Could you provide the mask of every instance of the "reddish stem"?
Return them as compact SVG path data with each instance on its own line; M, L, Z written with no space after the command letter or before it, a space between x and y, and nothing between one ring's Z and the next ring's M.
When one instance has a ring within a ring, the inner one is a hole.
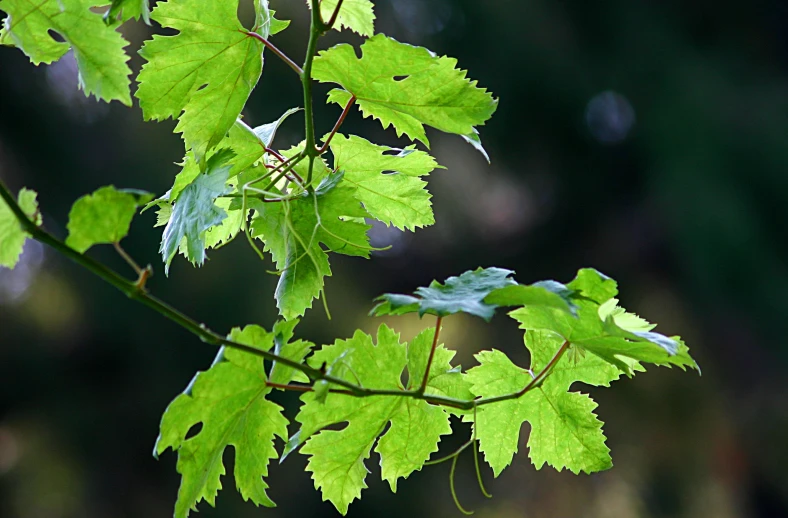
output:
M344 109L324 144L319 150L319 154L323 154L327 150L330 143L334 136L338 131L342 125L346 118L350 110L354 104L357 99L355 95L352 95L348 103Z
M442 320L443 316L438 316L436 322L435 331L432 344L430 353L423 378L418 392L422 394L425 392L427 384L429 379L429 375L437 346Z
M300 76L303 76L303 71L299 65L297 64L279 49L261 35L251 31L242 31L241 32L260 41L266 47L281 59Z

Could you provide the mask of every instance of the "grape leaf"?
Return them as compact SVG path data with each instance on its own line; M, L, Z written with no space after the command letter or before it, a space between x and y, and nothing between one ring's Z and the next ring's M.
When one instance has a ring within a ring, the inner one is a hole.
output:
M530 458L538 470L546 463L559 470L566 468L576 474L582 471L589 473L608 469L612 463L602 430L602 425L593 412L597 405L586 395L576 392L567 392L573 383L580 382L595 386L607 386L623 374L618 368L593 355L564 354L542 383L519 398L482 406L477 409L475 431L486 460L497 476L509 465L518 449L519 435L523 422L528 421L532 427L528 442ZM471 391L477 396L490 397L519 392L531 381L533 376L547 365L564 342L552 332L528 330L524 340L531 353L531 372L516 366L501 351L483 351L475 356L481 365L467 371L466 380L472 384ZM643 370L634 362L629 365L634 370ZM472 416L466 415L465 420L472 421Z
M168 448L178 452L177 470L183 476L174 513L176 518L185 518L202 499L213 505L221 485L220 478L226 472L221 458L226 448L232 446L235 453L234 476L237 488L245 500L269 507L275 506L266 493L267 485L263 478L267 476L269 460L278 456L273 444L274 437L286 438L288 421L282 414L282 408L265 398L271 391L267 384L262 358L238 350L221 348L210 370L197 374L184 392L169 405L163 416L154 454L158 456ZM229 339L263 350L270 350L274 341L274 335L257 326L248 326L242 330L234 328ZM199 423L203 425L196 435L187 439L188 432Z
M206 233L211 227L221 224L227 216L226 212L214 203L218 197L230 191L226 184L231 165L227 163L234 154L228 150L223 150L210 158L207 164L205 173L201 173L182 191L172 209L171 215L163 233L162 243L160 248L165 266L165 272L169 272L169 266L181 243L185 238L188 258L195 264L200 265L205 261Z
M475 126L483 124L495 111L498 102L487 91L476 87L476 82L466 78L466 73L455 67L457 60L446 57L437 57L425 48L403 44L380 34L369 39L361 46L362 58L357 58L355 49L347 44L341 44L320 53L314 62L313 75L317 81L340 84L345 90L331 90L328 100L346 106L353 94L363 114L379 119L384 128L393 125L399 136L404 134L429 146L423 125L428 125L445 132L461 135L473 134Z
M305 442L301 452L310 456L307 469L312 472L316 488L321 490L324 500L330 500L341 514L345 514L350 503L360 496L368 471L364 462L370 455L374 444L390 421L391 425L374 449L381 455L382 476L395 491L397 479L406 477L420 468L433 452L437 451L440 437L451 432L447 413L442 408L430 405L421 400L381 396L355 398L340 394L330 394L324 403L317 402L315 393L307 393L302 396L303 405L296 419L301 425L300 431L288 441L287 453ZM349 340L338 340L316 352L308 361L314 367L330 364L344 354L343 360L353 367L344 369L343 378L370 388L383 389L402 389L400 377L409 360L422 363L426 360L410 360L404 344L399 344L399 335L385 325L378 328L377 345L373 344L372 337L359 331ZM431 372L439 373L440 369L448 370L447 360L452 356L442 351L440 360ZM428 329L413 341L430 341L432 333ZM340 430L325 430L327 426L348 422L346 427ZM428 353L428 348L421 347L413 350L410 354Z
M15 267L23 250L26 239L30 237L22 228L17 218L8 206L0 199L0 266L11 268ZM41 225L42 221L36 198L37 192L23 188L18 192L18 203L24 213L38 225Z
M369 0L344 0L334 26L335 29L348 28L363 36L371 36L374 32L374 25L375 15L373 9L373 3ZM328 23L338 4L338 0L321 0L320 7L323 22ZM307 4L311 7L311 1L307 0Z
M478 316L489 321L495 313L496 305L485 302L485 298L496 289L517 284L510 276L515 272L499 268L478 269L474 271L468 271L457 277L449 277L444 285L434 281L427 287L421 287L416 290L414 296L388 293L376 298L380 302L372 309L371 314L376 316L389 315L400 315L417 312L420 317L426 314L441 316L462 312Z
M132 19L139 20L141 17L145 23L150 25L150 11L149 0L113 0L104 17L106 22L123 21Z
M270 203L265 203L255 198L249 198L249 206L257 211L252 224L252 235L262 239L281 273L275 295L280 314L288 320L303 314L321 292L325 276L331 275L327 254L320 245L324 244L329 251L356 256L368 257L370 248L366 232L371 227L362 221L368 215L355 198L355 187L342 181L341 172L325 178L312 195L305 193L289 201Z
M550 330L569 342L610 362L629 373L629 368L624 358L661 365L675 365L683 368L698 368L689 355L687 348L678 337L672 338L650 331L631 330L623 328L617 324L615 315L600 313L600 301L617 293L615 282L595 270L583 269L567 287L580 293L582 298L575 298L576 316L549 306L529 306L517 309L509 313L511 317L518 321L523 329L539 329Z
M73 205L69 214L69 221L67 226L69 233L66 244L77 251L83 253L94 245L118 243L128 234L131 222L139 207L151 201L152 195L144 192L122 190L118 190L113 186L107 186L99 189L93 193L79 198Z
M147 60L139 75L140 86L136 94L146 119L161 120L181 115L175 130L182 133L188 147L193 148L198 157L202 157L207 150L217 145L234 124L262 72L263 43L247 35L237 16L238 1L216 2L212 0L170 0L156 4L151 17L163 26L180 31L174 36L156 35L143 46L139 53ZM254 3L260 20L270 16L267 0L259 0ZM268 37L271 23L259 28L263 37Z
M415 230L416 227L428 226L435 222L430 200L431 196L426 189L426 182L419 178L426 175L439 166L429 154L412 149L399 150L375 145L360 137L336 134L330 144L330 148L334 156L334 169L344 171L344 180L357 187L356 198L363 203L370 215L388 225L392 224L401 229Z
M4 28L0 36L0 44L14 45L24 52L36 66L41 63L49 64L61 58L69 49L73 49L79 72L79 85L88 96L92 94L106 101L117 100L126 105L131 106L128 58L123 48L128 44L115 29L104 24L101 15L90 10L96 3L91 0L46 0L35 2L28 0L0 0L0 10L9 14L3 21ZM51 30L59 35L66 41L56 41L50 34Z

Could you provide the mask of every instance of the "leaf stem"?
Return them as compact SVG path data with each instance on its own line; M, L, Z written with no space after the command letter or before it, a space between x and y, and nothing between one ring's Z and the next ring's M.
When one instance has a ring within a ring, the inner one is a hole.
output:
M303 69L291 59L287 55L258 33L251 31L239 31L261 42L266 47L282 60L301 77L303 74Z
M116 251L133 270L139 277L143 270L139 266L133 259L122 247L119 242L114 242L113 245Z
M417 392L422 394L426 391L426 387L429 379L429 375L437 346L441 326L443 317L441 316L437 316L434 336L424 375L420 386Z
M343 110L340 116L328 137L324 143L319 150L319 155L325 153L329 146L331 141L342 125L352 107L357 99L355 95L352 95L348 103Z

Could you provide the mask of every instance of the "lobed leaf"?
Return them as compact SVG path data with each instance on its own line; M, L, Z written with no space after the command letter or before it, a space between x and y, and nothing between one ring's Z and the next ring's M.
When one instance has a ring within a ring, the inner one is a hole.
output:
M234 478L238 489L244 499L268 507L276 506L266 493L267 485L264 479L267 474L270 460L279 457L273 444L275 437L286 438L288 421L282 414L282 408L266 398L271 390L266 384L266 376L262 359L246 352L222 348L210 369L197 374L184 392L169 405L162 418L161 430L153 452L157 456L169 448L178 452L177 469L182 478L175 510L175 518L186 518L202 499L215 506L215 498L222 486L220 479L225 473L222 457L226 448L232 445L235 455ZM229 339L263 350L270 350L274 343L275 333L269 333L258 326L249 326L243 329L233 329ZM202 425L196 435L187 439L189 432L197 425ZM290 379L280 377L286 384Z
M0 10L9 14L3 21L3 29L0 33L0 44L13 45L23 51L35 65L54 63L72 48L79 72L79 85L88 97L92 94L105 101L117 100L126 105L131 106L128 58L123 48L129 43L112 27L105 25L100 14L90 11L95 4L94 0L0 0ZM52 36L53 32L62 37L64 41L58 41Z
M575 316L550 306L528 306L509 312L510 316L519 322L523 329L539 329L551 331L570 343L594 354L617 366L626 372L632 373L626 359L662 365L674 365L684 368L698 368L689 355L688 350L678 337L670 338L655 332L623 328L617 323L617 319L622 320L621 313L613 314L614 305L605 305L607 313L601 311L601 304L617 293L615 281L592 269L583 269L567 287L579 294L573 298L576 309Z
M510 463L518 449L520 429L526 420L532 426L528 443L532 462L538 470L546 463L559 470L566 468L576 474L582 471L590 473L606 469L612 466L601 423L593 412L597 405L586 395L568 391L572 383L579 382L597 386L607 386L622 375L618 368L593 355L580 356L564 355L555 365L543 383L519 398L478 407L474 426L481 450L497 477ZM465 379L472 384L471 390L475 396L490 397L518 392L532 380L532 376L544 368L564 342L551 332L529 330L524 338L532 356L530 371L517 367L500 350L484 351L476 355L480 365L468 371Z
M476 86L476 82L467 79L465 71L455 68L457 60L446 57L437 57L425 48L408 45L379 34L367 40L361 47L362 57L358 59L354 48L347 44L341 44L320 53L314 62L313 77L320 82L340 84L345 90L331 90L328 100L346 106L352 96L356 97L358 105L365 116L378 118L385 129L393 125L399 136L404 134L429 146L423 125L428 125L445 132L464 136L477 135L474 128L489 119L497 107L497 102L490 93Z
M334 169L344 171L344 180L357 188L355 195L372 217L389 225L411 230L433 224L434 220L430 199L431 195L426 189L426 182L420 179L438 167L437 162L427 153L411 149L394 149L376 145L360 137L336 134L331 142L330 148L334 158Z
M180 117L175 130L182 133L188 147L193 149L198 158L217 145L234 124L261 75L263 63L263 43L247 35L237 16L238 1L188 0L171 0L158 3L150 16L162 26L180 31L176 36L156 35L143 46L139 53L147 60L139 75L140 86L136 93L145 118L159 120ZM270 14L267 0L257 0L255 4L261 35L267 38L271 31Z
M299 432L288 441L287 453L303 443L302 453L310 456L307 469L312 472L316 488L321 490L324 500L330 500L341 514L345 514L350 503L360 496L368 471L364 461L371 455L372 447L381 457L382 476L396 492L397 481L420 469L432 453L437 451L440 437L451 432L448 415L442 408L430 405L422 400L381 396L356 398L337 393L320 402L314 393L302 395L303 405L296 419L301 425ZM340 340L317 351L308 361L314 368L342 361L348 365L341 377L370 388L402 390L400 379L404 368L412 362L425 366L429 348L411 348L399 342L399 335L385 325L378 328L377 345L373 344L372 337L359 331L349 340ZM443 349L433 367L428 391L432 389L431 382L452 369L448 362L454 354ZM413 341L428 343L433 330L426 330ZM340 422L348 425L341 430L325 429ZM383 433L389 422L391 426Z

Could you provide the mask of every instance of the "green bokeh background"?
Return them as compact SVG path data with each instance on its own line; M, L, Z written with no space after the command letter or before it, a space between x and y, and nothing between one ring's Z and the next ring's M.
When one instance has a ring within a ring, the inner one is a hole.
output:
M378 0L378 31L450 56L501 99L498 112L481 132L493 165L459 139L431 133L432 151L447 169L430 176L437 225L413 234L375 227L373 241L395 247L368 260L334 256L327 289L334 319L328 321L317 304L297 330L300 336L325 344L360 327L371 332L380 321L366 316L374 296L385 291L402 291L482 265L511 268L524 283L549 278L567 282L580 266L593 266L620 281L622 304L659 324L665 334L682 334L703 367L703 376L658 368L609 388L589 390L599 403L616 467L590 477L533 469L527 457L527 425L514 464L497 479L484 470L492 501L479 495L470 457L461 459L457 483L462 502L482 517L776 517L788 515L788 392L784 325L788 316L788 241L785 232L788 192L788 6L781 0L744 1L604 0L592 2L541 0ZM14 518L171 517L178 484L174 454L150 457L161 412L216 351L50 251L29 243L18 270L0 270L0 516ZM0 48L0 177L15 190L23 186L38 190L46 227L63 238L71 202L107 183L162 193L171 185L183 149L172 123L143 123L139 109L89 102L78 90L73 60L35 69L16 49ZM212 254L200 270L178 258L166 279L157 252L160 235L151 212L138 217L124 246L134 257L157 268L149 286L154 293L220 332L253 322L269 327L277 316L272 295L276 281L242 239ZM459 516L448 492L448 465L427 468L401 483L396 496L380 480L375 454L362 500L352 505L349 516ZM335 510L314 491L302 455L272 467L270 495L280 507L262 510L241 501L228 475L216 509L200 504L202 517L336 516ZM489 325L470 318L448 318L444 338L468 367L476 350L499 347L524 366L528 359L515 323L501 314ZM251 125L267 122L302 101L299 83L287 67L268 54L263 78L243 115ZM303 1L272 1L280 16L295 21L276 41L291 56L303 56L307 18ZM385 144L405 144L354 112L343 129ZM322 103L326 88L317 88L318 132L329 130L340 110ZM283 127L277 144L283 148L302 139L301 123L294 117ZM432 320L384 319L409 338ZM133 51L149 36L149 28L137 23L125 28ZM108 246L89 253L121 270L126 267ZM358 39L345 33L327 36L322 46ZM296 399L286 394L279 399L293 417Z

